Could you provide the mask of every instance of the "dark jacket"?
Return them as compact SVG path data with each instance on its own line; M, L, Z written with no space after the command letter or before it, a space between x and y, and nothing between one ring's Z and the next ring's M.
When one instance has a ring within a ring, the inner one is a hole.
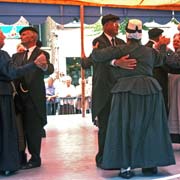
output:
M37 68L34 63L32 63L28 64L23 67L17 68L13 63L11 59L11 58L8 53L2 50L0 50L0 95L12 95L13 91L12 84L11 86L11 81L16 78L23 76L25 73L30 72L34 69L35 70L37 70Z
M180 73L180 69L174 68L169 65L165 63L163 66L159 67L155 67L153 70L153 75L155 79L157 79L160 84L162 88L162 91L164 99L167 112L168 114L168 73L177 74L175 73L179 74ZM153 48L153 44L155 44L151 41L148 41L148 42L145 46Z
M32 99L34 106L35 109L37 113L41 119L42 126L43 126L47 123L46 110L46 96L45 92L44 75L48 75L52 74L54 70L54 66L51 64L50 63L48 58L48 69L45 71L44 71L39 68L32 72L25 75L24 77L27 88L29 91L30 98ZM24 52L22 53L17 53L12 56L13 60L13 61L17 66L21 66L23 64L23 60ZM37 47L33 50L33 51L28 62L29 63L34 61L43 51ZM19 87L20 79L17 79L15 82L16 88L19 95L21 91Z
M86 61L87 59L87 63L84 62L82 66L86 67L92 64L93 66L93 76L92 95L92 116L93 120L101 111L106 104L108 102L112 102L108 100L111 99L112 96L110 92L115 82L111 69L111 66L109 66L109 63L97 63L92 61L91 54L90 57L83 61ZM98 48L103 48L111 46L111 44L109 40L104 33L92 41L94 46L97 43L95 42L99 42L99 44ZM118 38L115 38L115 42L117 46L118 45L124 44L126 43L122 40Z

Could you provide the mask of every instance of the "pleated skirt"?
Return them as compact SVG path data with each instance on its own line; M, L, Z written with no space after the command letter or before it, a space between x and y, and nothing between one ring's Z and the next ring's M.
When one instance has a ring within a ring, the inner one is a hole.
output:
M132 168L142 168L161 166L165 166L175 164L175 160L172 146L167 123L167 119L165 106L161 91L154 94L143 95L135 94L129 92L121 92L113 94L112 103L107 132L104 151L102 167L105 169L122 168L126 168L130 166Z

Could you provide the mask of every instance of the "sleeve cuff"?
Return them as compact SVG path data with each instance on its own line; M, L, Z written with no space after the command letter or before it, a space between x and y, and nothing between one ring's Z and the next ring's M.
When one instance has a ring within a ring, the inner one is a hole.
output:
M116 66L115 63L116 59L113 59L110 63L112 66Z

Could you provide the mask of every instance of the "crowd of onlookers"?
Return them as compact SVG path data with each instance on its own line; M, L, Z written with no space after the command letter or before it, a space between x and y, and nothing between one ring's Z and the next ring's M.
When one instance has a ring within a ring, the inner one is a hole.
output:
M46 90L46 103L47 115L64 114L77 114L82 113L82 83L83 79L79 78L79 84L76 86L72 84L72 80L71 76L67 75L62 74L64 73L55 72L55 73L47 78L43 79L45 80ZM92 82L92 78L91 76L84 80L85 88L85 111L86 113L90 113L91 105L91 96Z

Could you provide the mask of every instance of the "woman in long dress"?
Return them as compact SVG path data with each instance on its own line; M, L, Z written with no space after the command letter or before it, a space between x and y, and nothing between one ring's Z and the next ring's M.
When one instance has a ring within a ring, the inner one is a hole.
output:
M16 120L14 103L13 96L13 90L11 82L14 79L20 77L29 72L36 70L36 68L41 67L41 63L43 66L43 61L41 60L45 59L45 56L41 55L33 62L17 68L13 63L12 60L7 52L2 50L1 49L4 45L5 36L4 35L2 31L0 31L0 173L2 175L6 175L6 176L10 175L16 171L20 168L19 155L18 139L17 135L17 131ZM46 59L44 62L45 62L46 65Z
M180 143L180 75L178 74L169 74L169 118L168 116L169 129L171 136L172 142L175 143ZM173 38L173 46L176 53L180 55L180 34L175 34ZM179 72L180 74L180 69Z
M124 47L120 47L100 49L94 49L92 55L95 61L101 63L107 63L102 61L108 61L119 58L121 56L125 54L129 54L131 58L137 59L137 65L135 70L127 70L116 67L111 67L117 78L117 82L111 91L113 95L108 127L103 158L102 168L107 169L121 169L119 176L128 179L135 175L131 169L138 168L149 168L154 171L151 173L157 173L157 166L165 166L175 164L174 155L168 128L166 111L164 101L162 94L162 89L156 79L153 78L152 70L154 66L161 66L165 58L165 54L160 54L154 49L141 45L142 27L142 22L139 20L129 20L126 31L127 43ZM164 38L164 42L168 39ZM116 60L114 62L116 65Z

